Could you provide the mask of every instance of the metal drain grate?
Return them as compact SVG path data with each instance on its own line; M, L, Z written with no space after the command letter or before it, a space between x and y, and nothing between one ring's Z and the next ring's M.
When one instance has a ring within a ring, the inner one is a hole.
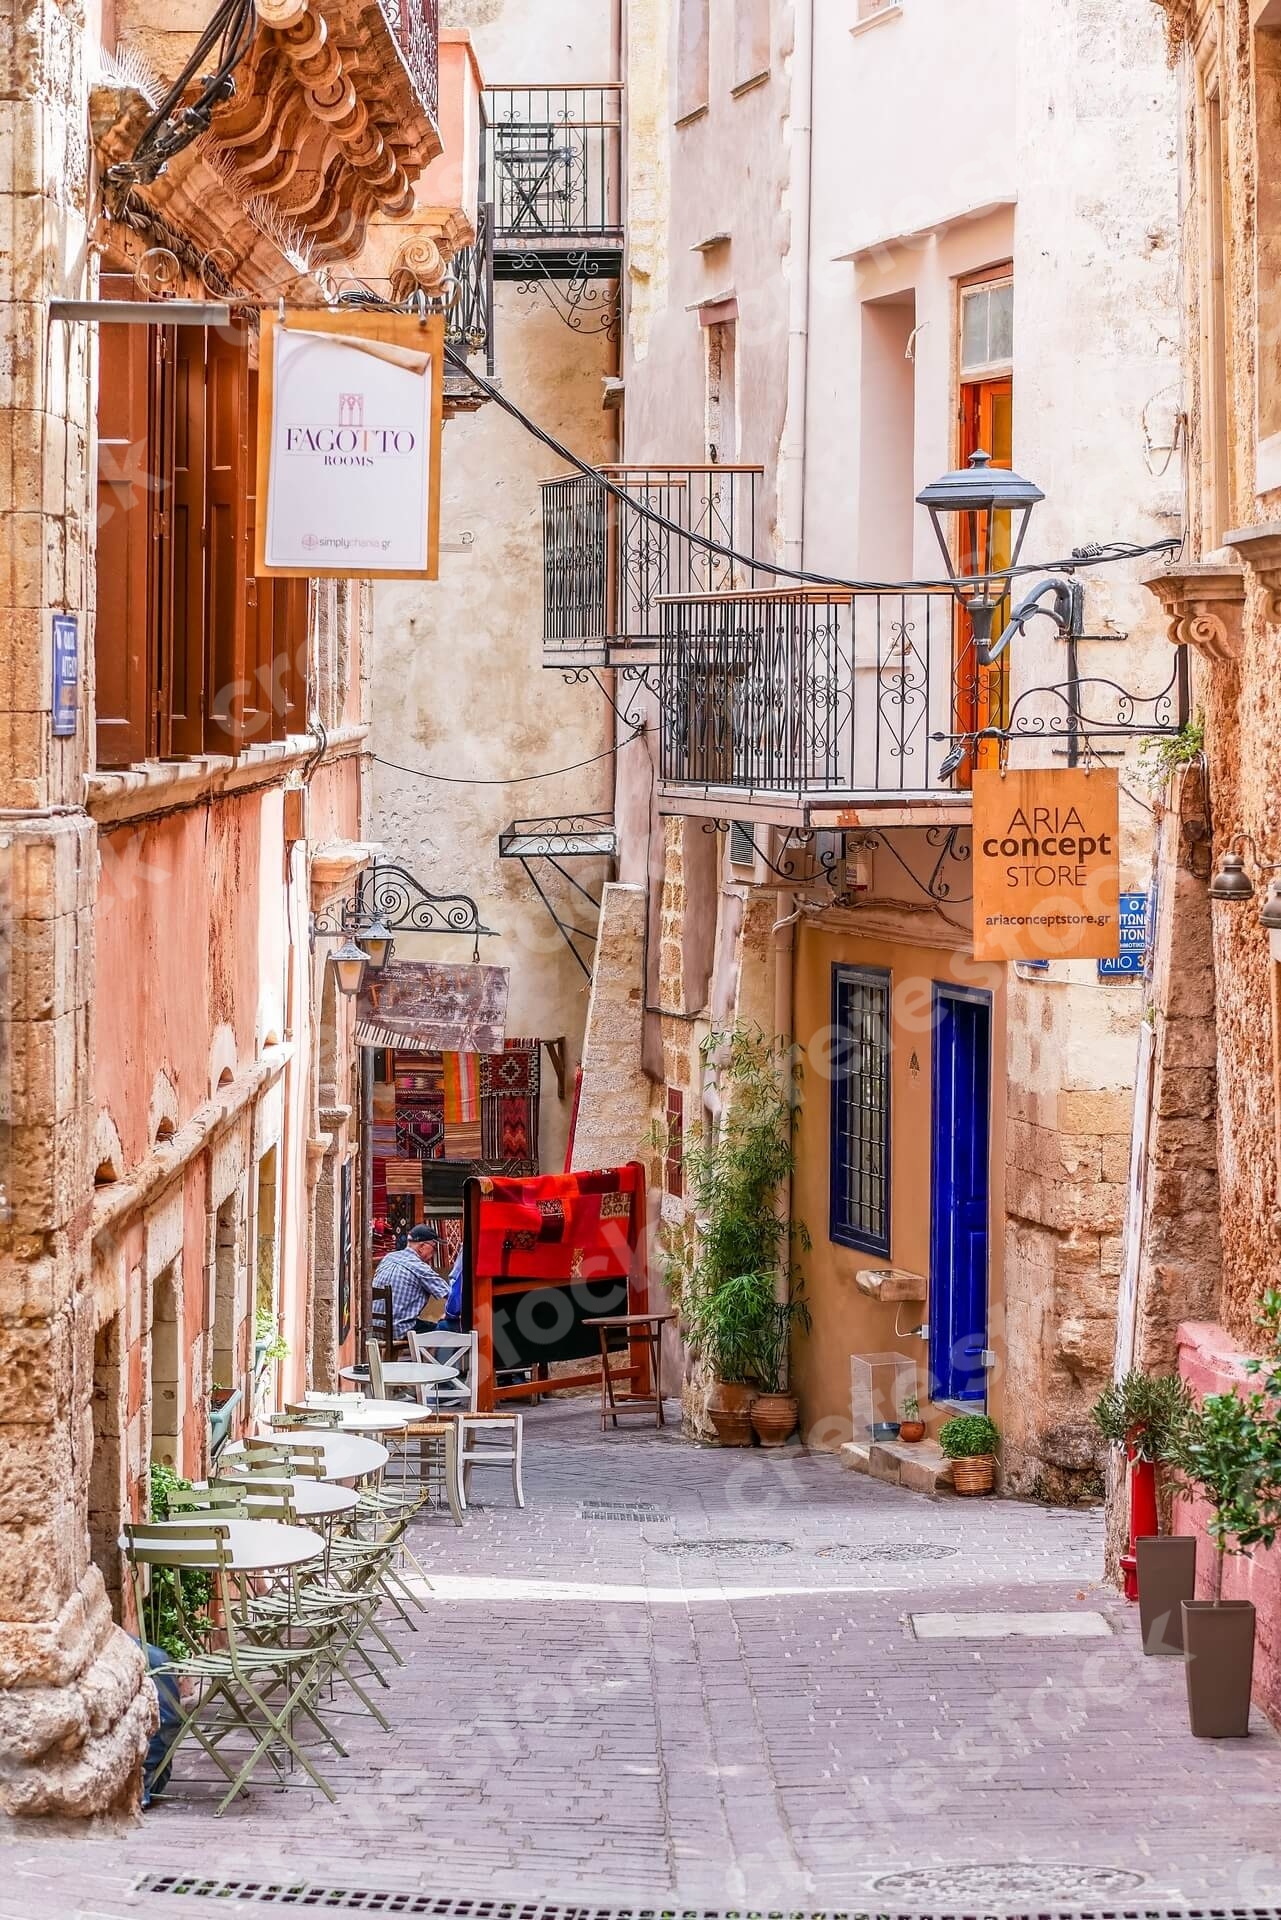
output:
M888 1542L880 1545L870 1544L859 1545L837 1544L816 1549L816 1558L863 1564L882 1563L904 1564L937 1561L956 1556L960 1550L957 1546L939 1543L917 1542Z
M656 1544L656 1551L683 1557L713 1557L742 1560L763 1559L789 1554L794 1550L788 1541L721 1538L710 1538L703 1540L681 1540Z
M871 1882L874 1891L934 1903L1036 1899L1071 1901L1079 1899L1109 1899L1135 1891L1146 1883L1144 1873L1117 1867L1084 1867L1062 1864L990 1863L938 1869L916 1869L883 1875Z
M147 1874L133 1884L132 1893L330 1911L412 1916L424 1920L968 1920L991 1909L966 1907L958 1895L964 1886L976 1887L976 1875L1024 1876L1041 1875L1056 1889L1053 1902L1022 1911L1005 1907L1006 1920L1281 1920L1281 1908L1206 1905L1195 1907L1100 1905L1087 1910L1055 1904L1073 1897L1064 1887L1072 1875L1081 1887L1143 1878L1120 1869L964 1867L888 1875L874 1883L877 1890L909 1882L949 1889L946 1899L931 1908L803 1910L739 1906L732 1909L689 1908L674 1903L649 1906L560 1905L551 1903L438 1897L422 1892L316 1886L310 1883L252 1879L205 1879L190 1875ZM994 1878L985 1890L1000 1894Z
M652 1503L636 1501L591 1501L580 1502L579 1517L584 1520L618 1522L637 1524L668 1521L672 1518L671 1513L661 1509Z

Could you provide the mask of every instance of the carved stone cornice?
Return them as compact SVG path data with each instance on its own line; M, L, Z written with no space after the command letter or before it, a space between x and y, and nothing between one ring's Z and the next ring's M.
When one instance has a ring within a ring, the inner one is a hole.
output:
M1159 601L1168 619L1168 637L1173 645L1189 645L1212 662L1231 663L1239 657L1242 641L1242 619L1245 594L1244 571L1240 565L1207 563L1159 569L1142 582Z
M1281 625L1281 521L1234 530L1224 535L1224 544L1240 555L1264 590L1264 618L1269 625Z

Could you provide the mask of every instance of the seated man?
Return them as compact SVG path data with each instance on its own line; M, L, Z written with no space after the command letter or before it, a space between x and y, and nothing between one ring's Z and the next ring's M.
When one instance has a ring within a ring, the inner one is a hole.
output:
M393 1338L399 1342L411 1330L428 1331L439 1323L441 1307L432 1303L444 1303L449 1293L449 1283L436 1269L433 1263L439 1236L432 1227L417 1225L410 1232L407 1247L389 1252L381 1261L374 1276L374 1285L390 1287Z

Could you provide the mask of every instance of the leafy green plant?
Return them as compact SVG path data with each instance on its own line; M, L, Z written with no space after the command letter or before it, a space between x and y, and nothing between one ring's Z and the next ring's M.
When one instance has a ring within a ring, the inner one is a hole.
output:
M263 1366L285 1360L290 1354L289 1344L280 1332L275 1314L269 1309L259 1307L255 1315L255 1351L258 1365Z
M740 1025L727 1032L712 1032L700 1048L705 1067L716 1067L723 1106L717 1122L684 1142L683 1175L694 1213L691 1227L667 1247L667 1279L692 1347L726 1384L756 1384L766 1391L781 1391L792 1327L810 1328L810 1315L792 1282L789 1243L808 1248L809 1238L801 1222L787 1223L777 1204L779 1188L794 1169L793 1110L786 1086L784 1048L759 1028ZM777 1300L779 1274L788 1278L788 1299Z
M953 1459L975 1458L994 1453L999 1439L998 1431L993 1421L985 1415L972 1414L955 1416L944 1424L939 1433L939 1445L946 1456Z
M1210 1509L1207 1531L1216 1549L1215 1600L1221 1597L1224 1566L1228 1554L1249 1556L1256 1546L1272 1547L1281 1531L1281 1424L1274 1407L1281 1390L1281 1294L1270 1290L1264 1297L1259 1322L1271 1340L1271 1352L1247 1361L1245 1370L1263 1384L1248 1394L1230 1392L1206 1396L1188 1417L1171 1448L1170 1457L1189 1487L1202 1495Z
M207 1611L211 1594L210 1577L197 1569L157 1568L152 1569L151 1587L144 1607L145 1619L139 1624L143 1639L178 1657L190 1651L190 1639L181 1626L184 1619L198 1632L208 1625ZM193 1483L164 1462L152 1461L150 1468L149 1509L153 1521L170 1518L170 1496L176 1491L189 1489Z
M1101 1436L1113 1445L1124 1446L1137 1460L1156 1461L1167 1458L1188 1418L1195 1412L1195 1400L1183 1381L1176 1376L1154 1376L1133 1369L1120 1380L1109 1385L1094 1404L1091 1415Z
M1170 778L1179 768L1191 764L1203 755L1205 747L1205 718L1199 712L1195 718L1173 735L1147 737L1140 750L1138 764L1139 778L1158 796L1163 793Z

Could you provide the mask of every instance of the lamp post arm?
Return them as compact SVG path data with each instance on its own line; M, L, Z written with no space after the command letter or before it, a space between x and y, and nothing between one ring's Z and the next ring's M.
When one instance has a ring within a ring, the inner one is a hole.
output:
M1043 581L1019 603L998 640L992 645L980 650L980 665L991 665L1000 657L1016 633L1024 631L1027 620L1037 614L1052 619L1063 637L1070 635L1073 625L1071 584L1060 578L1052 577ZM1050 593L1054 596L1054 606L1044 606L1039 603Z

